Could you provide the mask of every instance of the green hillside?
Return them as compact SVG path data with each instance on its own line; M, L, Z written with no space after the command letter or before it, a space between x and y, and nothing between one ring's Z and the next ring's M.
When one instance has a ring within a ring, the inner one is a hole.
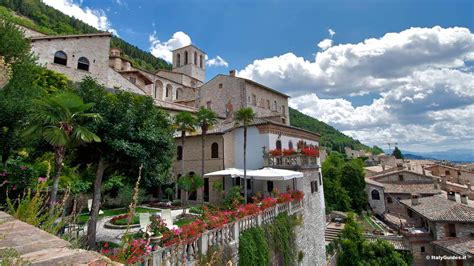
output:
M320 144L332 150L343 152L346 146L350 147L354 149L358 149L371 150L371 148L348 136L342 133L333 127L328 125L327 124L307 115L304 114L293 108L289 108L290 120L291 125L297 127L313 132L320 134L321 136Z
M32 28L40 32L50 35L85 34L86 33L96 33L100 31L89 25L73 17L68 16L57 10L44 4L39 0L0 0L0 18L10 20L18 24ZM171 65L164 60L156 57L149 53L125 41L118 37L114 36L111 42L112 47L120 48L126 57L131 60L134 66L149 71L153 71L157 69L171 69Z

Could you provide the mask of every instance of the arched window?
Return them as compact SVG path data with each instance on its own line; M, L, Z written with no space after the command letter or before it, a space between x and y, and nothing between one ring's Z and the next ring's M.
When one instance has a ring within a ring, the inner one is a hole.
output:
M163 83L161 81L157 80L155 83L155 93L154 97L159 99L161 100L163 96Z
M54 61L52 61L56 64L65 65L67 65L67 54L62 51L57 51L54 55Z
M184 56L184 64L187 65L188 63L188 53L189 52L185 51Z
M197 61L198 55L197 57L197 52L194 52L194 64L197 65Z
M169 83L166 87L166 92L165 97L167 98L171 98L172 96L172 87Z
M176 94L175 92L176 100L177 100L182 96L183 92L181 88L177 88L179 89L176 89Z
M89 71L89 61L88 59L84 57L80 57L78 61L78 63L77 68L81 70Z
M276 149L281 150L282 148L281 140L277 140L276 143Z
M183 156L182 150L182 146L177 146L177 159L178 161L182 160L182 154Z
M180 61L181 57L179 53L177 55L177 59L176 66L179 67L181 63Z
M218 143L216 143L214 142L211 146L211 158L219 158L219 150Z
M200 55L200 67L203 68L203 57L204 56Z
M293 149L293 142L290 140L288 144L288 147L289 149Z
M372 200L380 200L380 195L378 191L374 189L374 190L371 191L371 196Z

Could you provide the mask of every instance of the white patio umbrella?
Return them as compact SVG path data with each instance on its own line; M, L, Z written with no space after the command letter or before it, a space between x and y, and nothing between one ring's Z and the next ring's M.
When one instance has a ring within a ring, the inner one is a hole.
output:
M303 177L303 173L295 171L288 170L282 169L277 169L266 167L265 168L257 170L251 170L247 172L247 176L255 179L256 180L280 181L289 180L297 178L301 178Z
M227 169L204 174L205 177L218 176L231 176L232 178L244 176L244 173L242 169L231 168L227 168Z

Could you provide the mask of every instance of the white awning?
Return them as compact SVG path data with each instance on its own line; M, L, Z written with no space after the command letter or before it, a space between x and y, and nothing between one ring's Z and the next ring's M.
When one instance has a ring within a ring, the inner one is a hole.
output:
M227 176L236 177L240 177L244 175L244 171L241 169L231 168L227 168L227 169L209 173L203 175L206 177L213 176Z
M251 170L247 172L247 178L252 178L256 180L271 180L275 181L288 180L296 178L301 178L303 177L303 173L295 171L288 170L282 169L276 169L267 167L259 170Z

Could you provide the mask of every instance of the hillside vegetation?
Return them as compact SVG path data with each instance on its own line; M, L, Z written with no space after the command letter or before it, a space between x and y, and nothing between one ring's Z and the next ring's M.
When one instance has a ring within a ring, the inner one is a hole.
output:
M350 147L353 149L362 150L371 150L371 148L348 136L342 133L333 127L314 118L304 114L293 108L289 108L290 120L290 125L297 127L313 132L320 134L321 136L320 142L321 146L337 151L344 153L344 147Z
M73 17L68 16L57 10L51 7L46 5L39 0L0 0L0 17L4 19L12 21L17 24L25 26L49 35L60 35L77 34L96 33L101 32L93 27ZM133 66L149 71L153 71L157 69L171 69L171 65L162 59L157 58L150 53L142 50L118 37L114 36L111 42L111 47L116 47L121 49L125 57L132 61Z

